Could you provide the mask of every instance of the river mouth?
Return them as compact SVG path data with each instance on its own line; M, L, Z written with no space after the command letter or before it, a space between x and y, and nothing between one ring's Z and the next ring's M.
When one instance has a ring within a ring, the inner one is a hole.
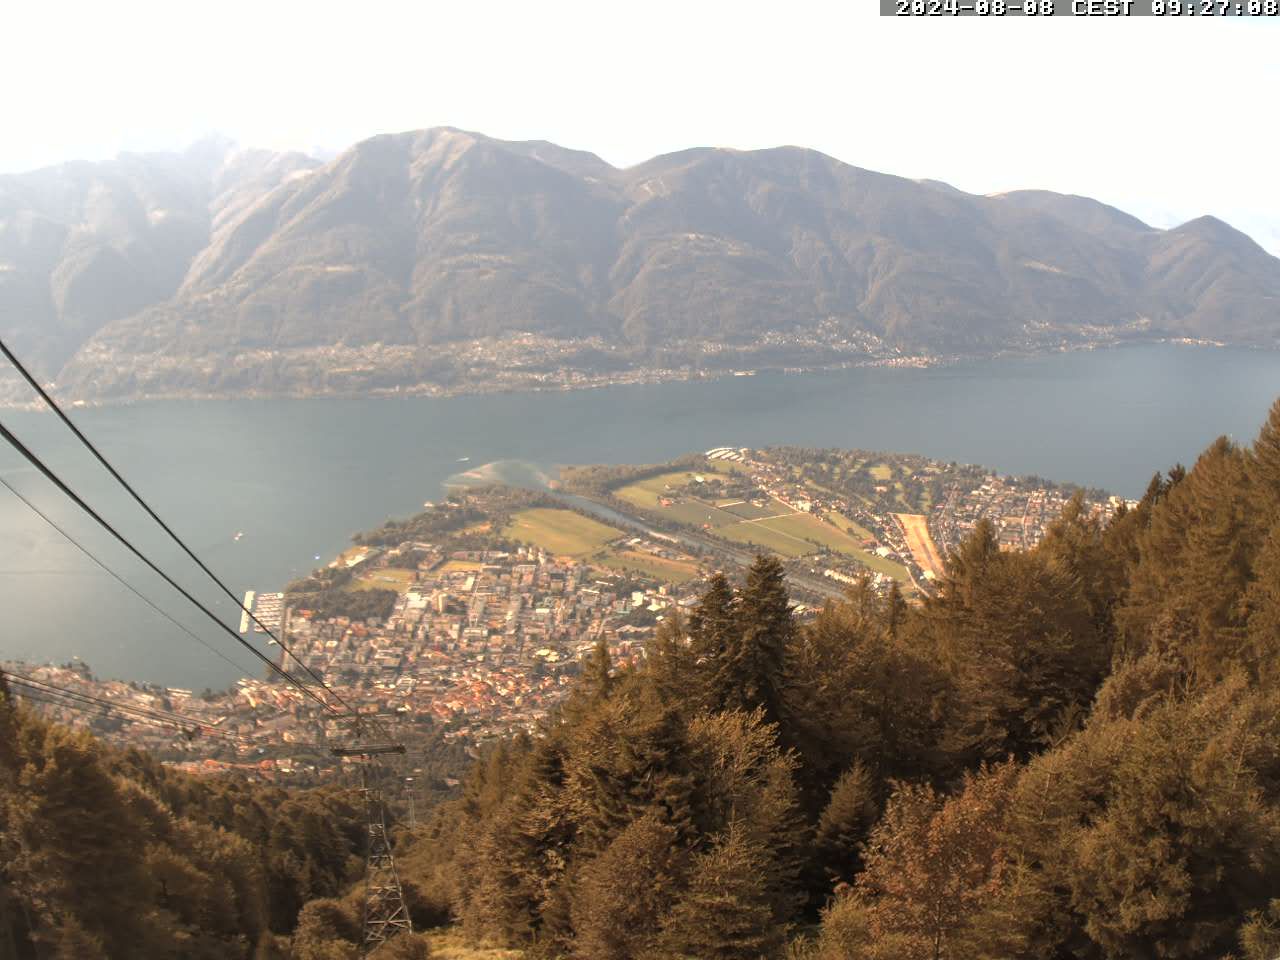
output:
M545 491L552 489L557 479L552 474L553 469L531 461L518 459L501 459L450 475L443 483L448 487L480 487L500 485L525 489Z

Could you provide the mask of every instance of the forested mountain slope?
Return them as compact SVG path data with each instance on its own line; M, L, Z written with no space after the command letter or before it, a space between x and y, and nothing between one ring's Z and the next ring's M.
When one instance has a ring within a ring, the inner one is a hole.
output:
M13 700L0 674L0 958L7 960L248 960L299 956L317 936L317 898L346 896L363 872L364 810L357 792L349 788L288 791L231 777L197 778L169 770L144 755L107 746L87 733L52 724Z

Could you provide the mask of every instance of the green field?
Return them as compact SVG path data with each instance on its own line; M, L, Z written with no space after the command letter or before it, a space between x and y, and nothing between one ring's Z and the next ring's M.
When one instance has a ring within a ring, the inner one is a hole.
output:
M905 497L905 487L902 482L898 481L894 483L895 491L895 499L906 508L906 512L917 512L918 508L907 501Z
M746 520L753 520L776 515L780 512L784 512L788 509L778 504L776 510L773 506L765 507L759 507L753 504L745 502L740 502L730 506L725 506L725 511Z
M793 516L775 520L763 521L761 525L768 525L795 536L817 541L827 548L855 558L869 568L902 581L910 580L906 568L899 564L862 549L859 543L833 526L813 517L798 514Z
M448 560L443 566L439 568L439 573L468 572L475 572L483 569L483 564L479 562L459 560Z
M717 535L732 541L791 558L817 553L821 546L850 556L869 568L903 581L909 579L905 567L862 549L860 539L875 539L866 528L839 514L832 514L833 524L795 511L775 501L762 508L746 502L719 501L718 505L684 496L667 508L659 505L660 498L673 496L676 489L684 487L694 475L693 471L682 470L664 473L625 485L613 491L621 499L680 523L697 526L709 525ZM622 554L616 553L604 564L634 570L656 577L670 577L670 572L654 569L653 558L639 555L647 564L642 568L633 551L627 551L630 567L615 559ZM870 473L879 481L892 481L893 467L885 462L870 466ZM736 465L717 462L707 470L733 471ZM844 532L853 527L852 537Z
M388 589L403 592L412 584L416 577L416 571L407 569L392 567L385 567L367 570L363 572L352 581L352 587L359 590L382 589Z
M765 526L783 532L799 539L816 541L822 545L834 550L846 551L852 548L860 549L858 543L832 526L824 523L809 515L798 513L793 513L787 516L760 521L757 526Z
M862 539L876 539L874 535L863 526L842 514L835 511L828 511L827 516L842 530L849 528L854 529L854 535Z
M717 535L736 542L774 552L785 557L796 557L815 552L816 547L782 531L772 529L759 522L743 522L733 526L720 528L716 531Z
M652 508L657 506L659 497L670 493L666 487L677 488L684 486L694 474L683 470L659 474L618 488L612 492L621 499L639 506Z
M712 527L717 528L738 523L742 519L729 512L715 508L708 503L686 499L669 507L654 507L654 511L661 516L668 517L676 521L697 526L708 524Z
M746 522L718 529L717 534L735 542L749 544L772 551L785 557L796 557L817 553L818 545L853 558L870 569L905 582L910 579L906 569L900 565L862 549L860 543L832 525L806 514L793 513L786 516L752 522Z
M656 580L674 583L683 583L696 578L698 568L692 562L674 560L632 550L616 550L607 552L606 556L595 562L612 569L640 574Z
M613 493L625 501L653 511L676 522L697 526L707 524L718 527L739 522L743 518L719 509L710 503L684 497L667 508L658 503L661 497L674 495L667 487L676 488L683 487L694 474L689 471L675 471L652 477L619 488Z
M622 535L621 531L592 519L570 511L552 508L534 508L516 513L502 533L507 538L536 545L556 555L584 557L596 551L606 544Z
M715 460L707 460L705 463L705 469L701 472L713 472L725 475L746 475L750 472L743 466L735 461Z

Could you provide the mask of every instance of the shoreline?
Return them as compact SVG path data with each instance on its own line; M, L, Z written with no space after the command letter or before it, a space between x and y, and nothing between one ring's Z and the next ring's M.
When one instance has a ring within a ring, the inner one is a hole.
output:
M945 355L907 355L853 359L839 362L795 365L762 365L748 369L638 368L614 375L568 370L566 380L486 384L482 382L450 387L428 382L374 389L201 391L189 390L150 393L98 399L57 398L72 410L121 407L158 402L260 400L330 400L420 398L448 399L457 397L556 393L602 389L606 387L719 380L768 373L797 376L870 368L929 369L1000 360L1029 360L1064 354L1160 345L1279 352L1280 347L1167 337L1144 340L1125 340L1064 344L1052 349L1010 349L989 353ZM44 409L43 401L17 402L0 397L0 410L35 412Z

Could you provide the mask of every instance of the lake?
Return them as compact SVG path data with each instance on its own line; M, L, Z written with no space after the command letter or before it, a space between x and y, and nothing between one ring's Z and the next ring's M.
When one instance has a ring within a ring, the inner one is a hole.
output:
M522 479L565 463L659 461L715 446L791 445L883 449L988 465L1005 473L1032 473L1138 497L1155 470L1190 461L1220 433L1251 442L1280 388L1280 353L1159 345L914 369L871 368L807 375L769 373L710 381L615 387L585 391L446 398L162 402L76 411L74 417L121 471L234 590L272 590L335 555L355 532L419 510L454 473L501 461L493 473ZM0 450L0 473L115 568L241 666L226 663L193 642L127 592L1 487L0 657L63 661L79 655L99 674L201 688L223 686L244 673L260 674L253 661L109 539L11 451ZM6 411L0 418L128 535L236 625L239 615L146 520L50 414Z

